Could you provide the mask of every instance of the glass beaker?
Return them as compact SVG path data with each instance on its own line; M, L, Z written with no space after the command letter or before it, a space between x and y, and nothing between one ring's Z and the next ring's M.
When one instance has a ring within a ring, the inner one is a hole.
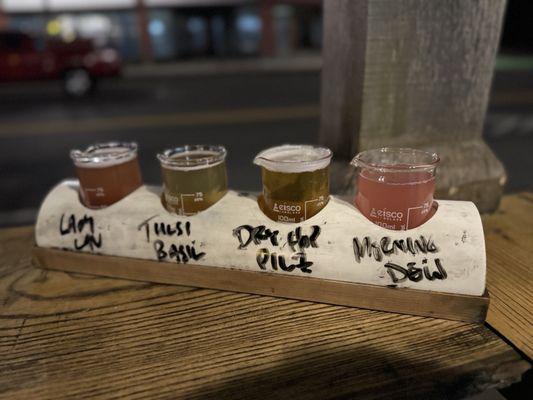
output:
M227 154L226 149L222 146L198 145L185 145L185 146L169 149L157 155L162 167L163 187L163 202L167 210L182 215L193 215L208 208L214 204L226 194L228 189L225 159Z
M80 196L84 205L90 208L102 208L110 205L122 199L142 185L142 180L137 155L137 143L108 142L89 146L85 151L77 150L71 150L70 156L74 163L80 184Z
M254 159L255 164L261 166L262 174L263 191L258 200L259 206L268 217L278 222L301 222L317 214L329 202L329 169L332 153L328 148L308 145L282 145L262 151Z
M405 230L414 228L422 224L429 219L434 211L433 204L433 196L435 188L435 173L439 158L437 154L409 148L381 148L361 152L352 160L351 164L359 168L355 203L358 209L371 221L385 228L395 230Z

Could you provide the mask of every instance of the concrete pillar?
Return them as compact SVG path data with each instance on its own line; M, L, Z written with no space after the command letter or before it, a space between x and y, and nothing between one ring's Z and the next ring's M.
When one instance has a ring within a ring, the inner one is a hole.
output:
M360 150L385 146L417 147L436 151L441 155L442 162L438 172L437 197L473 200L482 211L494 210L498 205L506 178L504 168L481 138L505 7L505 0L446 0L431 2L424 0L329 0L324 2L325 25L323 57L320 142L330 147L344 159L339 166ZM335 181L337 191L346 191L352 186L353 170L339 167Z

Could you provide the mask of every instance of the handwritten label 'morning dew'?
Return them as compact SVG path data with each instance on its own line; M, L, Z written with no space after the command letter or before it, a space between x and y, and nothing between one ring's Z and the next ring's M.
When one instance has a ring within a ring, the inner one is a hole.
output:
M366 256L372 257L377 261L381 261L384 255L388 256L392 254L398 254L398 252L408 253L415 255L421 253L425 254L430 253L435 253L439 250L431 238L427 239L422 235L420 235L419 239L410 238L393 240L387 236L382 237L379 241L374 241L367 235L361 242L358 237L353 237L353 249L356 262L360 263L362 258Z
M286 242L294 253L289 256L282 254L278 254L278 250L274 251L263 246L269 245L279 247L281 236L278 230L272 230L263 225L256 226L246 225L241 225L233 230L233 235L239 242L238 249L243 250L247 248L252 243L257 246L262 245L256 252L256 263L261 270L265 270L269 267L276 272L279 269L287 272L291 272L297 269L305 273L312 273L311 267L314 263L307 259L306 249L311 247L318 248L317 240L321 231L320 227L317 225L312 226L310 234L302 234L302 227L298 227L288 233L286 237Z
M144 231L147 242L152 242L156 259L159 261L171 260L177 263L187 263L190 261L197 261L203 258L207 253L201 252L196 249L196 241L190 239L192 229L192 225L190 221L183 222L179 220L170 224L166 222L162 222L155 220L159 215L155 215L141 222L137 227L138 231ZM180 239L177 241L173 241L169 244L164 241L176 238Z
M353 237L353 248L355 260L359 264L364 257L372 258L378 262L382 262L385 256L389 258L393 255L402 253L414 256L421 254L427 255L428 254L438 253L439 249L431 238L420 235L418 239L409 238L393 240L387 236L382 237L379 241L375 241L367 235L361 242L358 237ZM446 280L447 274L440 258L433 259L436 271L430 271L428 258L423 258L420 268L416 266L416 262L408 262L405 267L391 261L386 262L384 266L394 286L398 283L408 280L414 282L418 282L425 278L431 281L436 280Z

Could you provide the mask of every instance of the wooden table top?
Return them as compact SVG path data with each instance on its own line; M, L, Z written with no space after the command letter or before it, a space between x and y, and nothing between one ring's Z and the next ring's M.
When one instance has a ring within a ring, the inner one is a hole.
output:
M487 322L530 358L533 358L533 193L523 193L512 196L504 197L498 212L483 217L486 238L487 256L487 286L491 297L491 301L487 317Z
M531 364L487 326L244 294L120 280L36 269L30 265L30 251L33 245L33 228L0 229L0 398L18 399L51 398L114 398L125 396L134 399L160 398L215 399L285 398L298 399L361 398L385 399L402 398L460 398L491 387L503 387L518 379ZM492 299L488 322L525 354L531 355L531 301L524 290L531 288L530 273L533 204L531 195L524 194L504 199L500 213L486 218L487 250L489 259L488 284ZM511 218L523 223L513 225Z

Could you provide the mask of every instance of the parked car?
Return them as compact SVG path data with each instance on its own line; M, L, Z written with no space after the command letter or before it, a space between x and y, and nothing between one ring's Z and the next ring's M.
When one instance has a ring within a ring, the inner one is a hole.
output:
M17 31L0 31L0 82L7 81L16 81L54 79L62 80L64 90L69 96L81 97L93 90L98 79L105 77L119 76L121 69L121 62L118 52L111 48L96 49L90 40L78 39L68 42L57 39L38 36L33 36Z

